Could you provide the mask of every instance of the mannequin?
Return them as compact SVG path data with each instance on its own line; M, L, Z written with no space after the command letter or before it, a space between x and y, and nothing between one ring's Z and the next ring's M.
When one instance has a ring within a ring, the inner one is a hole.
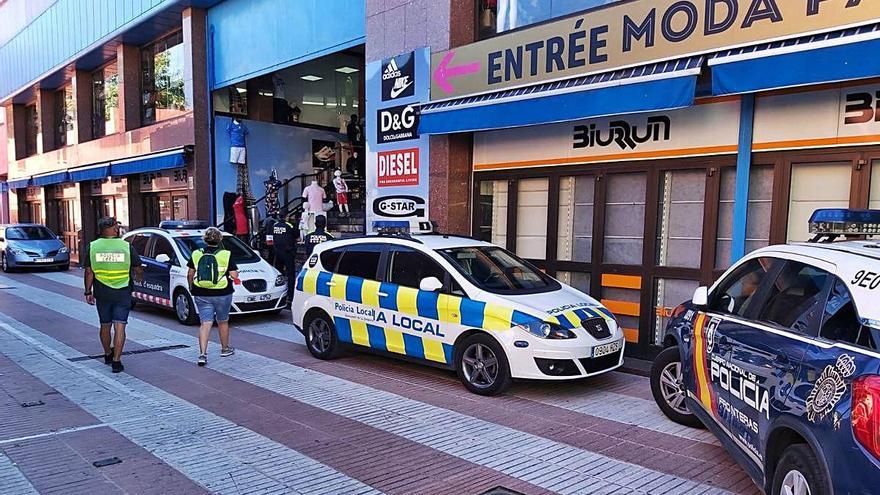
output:
M225 128L230 140L230 162L234 164L246 164L246 137L249 132L248 128L238 118L234 118Z
M303 191L302 197L306 199L306 204L308 205L309 217L309 221L308 226L310 231L314 229L314 218L318 215L324 215L324 201L326 198L326 194L324 190L319 184L317 180L313 180L310 185L306 187Z
M348 122L346 118L342 112L338 110L337 115L337 120L339 124L339 133L342 134L346 134L347 132L347 126Z
M336 200L341 216L348 216L349 212L347 194L349 190L346 182L342 177L342 173L340 170L336 170L334 174L335 177L333 183L336 193Z
M356 114L351 114L347 129L347 134L350 145L356 150L363 148L363 128L360 122L360 117Z
M347 172L356 176L360 176L359 169L359 153L357 150L353 150L351 155L348 158L345 165Z
M235 234L243 240L247 241L247 235L249 230L247 216L245 212L245 198L241 195L234 201L233 207L235 218Z
M280 208L278 196L282 183L277 177L277 173L275 169L272 169L269 178L264 183L266 190L266 197L265 204L267 216L272 217L280 217Z
M308 202L303 202L303 212L300 219L298 227L300 232L299 238L301 243L305 238L305 237L310 231L309 226L310 216L309 206Z

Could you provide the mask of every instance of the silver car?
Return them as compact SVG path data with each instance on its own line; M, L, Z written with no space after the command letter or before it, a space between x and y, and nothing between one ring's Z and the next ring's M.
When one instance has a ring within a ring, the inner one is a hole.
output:
M69 250L56 234L46 227L38 224L11 224L9 225L0 225L0 267L5 272L23 268L55 268L64 271L69 270L70 260Z

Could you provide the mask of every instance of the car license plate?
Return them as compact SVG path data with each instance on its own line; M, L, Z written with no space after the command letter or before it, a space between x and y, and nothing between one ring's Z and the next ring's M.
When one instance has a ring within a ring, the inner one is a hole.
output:
M272 299L272 295L268 294L262 294L264 295L254 296L248 296L247 298L247 302L262 302L267 301Z
M37 258L35 261L38 263L50 263L54 261L54 259L52 258Z
M593 352L593 357L596 358L615 353L620 350L623 342L619 340L611 343L601 345L594 347Z

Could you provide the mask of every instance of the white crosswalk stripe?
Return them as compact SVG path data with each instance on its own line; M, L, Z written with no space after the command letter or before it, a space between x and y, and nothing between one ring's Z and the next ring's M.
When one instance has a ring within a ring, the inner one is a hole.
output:
M239 359L212 363L212 369L327 411L409 439L470 462L488 467L558 493L592 493L599 488L610 488L613 493L678 493L696 488L713 489L691 481L660 473L571 446L465 415L251 353L238 351ZM90 324L98 324L94 309L84 303L28 285L20 285L17 289L21 297L48 308L63 306L65 315ZM131 316L127 336L138 343L142 341L192 344L192 337ZM661 491L641 491L631 485L625 487L609 480L623 473L634 474L643 470L658 475L650 480L640 478L646 483L663 478L663 482L656 485L676 485ZM166 353L189 360L194 357L193 350L177 349Z

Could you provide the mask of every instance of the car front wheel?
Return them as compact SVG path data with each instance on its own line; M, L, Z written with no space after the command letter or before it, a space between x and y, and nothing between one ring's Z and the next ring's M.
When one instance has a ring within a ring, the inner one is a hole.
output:
M181 324L188 325L194 325L199 322L197 310L196 309L192 298L184 289L180 289L175 293L173 307L176 317Z
M772 495L824 495L832 493L828 481L824 476L818 459L807 444L794 444L785 449L776 468L773 478Z
M306 326L306 337L308 349L313 356L319 359L326 360L332 359L338 356L340 350L340 346L335 327L328 317L324 315L320 315L310 319Z
M0 254L0 268L4 273L8 273L12 272L12 268L9 266L6 254L5 252L1 253Z
M663 413L674 422L691 427L703 427L701 421L688 410L685 399L686 393L683 381L683 373L679 347L674 346L665 349L656 357L653 363L650 376L651 390L656 403Z
M491 336L484 334L476 334L467 338L459 345L457 350L456 369L459 377L466 388L473 393L486 396L493 396L503 393L510 385L512 381L508 362L502 348Z

